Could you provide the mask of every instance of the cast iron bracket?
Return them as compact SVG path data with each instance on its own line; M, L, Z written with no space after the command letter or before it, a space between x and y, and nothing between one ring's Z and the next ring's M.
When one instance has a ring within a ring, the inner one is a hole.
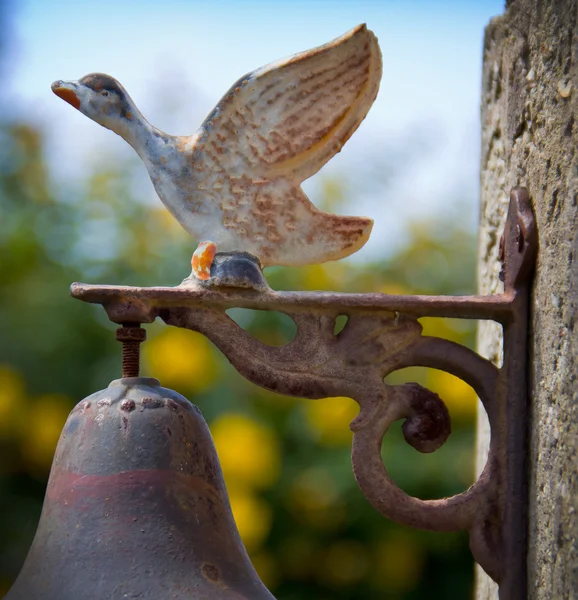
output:
M144 288L72 284L71 293L75 298L103 305L111 321L133 328L161 317L167 324L199 331L215 343L244 378L273 392L314 399L347 395L360 404L360 412L350 425L353 432L352 463L357 482L370 503L386 517L413 527L439 531L468 530L473 557L500 586L500 599L526 598L525 574L527 485L526 480L526 437L528 406L527 365L528 310L531 280L537 249L537 234L528 190L518 187L511 191L509 210L500 247L504 293L491 296L446 297L273 291L247 256L242 285L229 279L231 256L222 256L213 281L202 286L185 281L181 286ZM410 366L432 367L453 374L473 387L484 405L491 428L491 441L486 465L476 482L467 491L449 498L425 501L406 495L391 479L381 459L381 441L393 421L405 419L403 429L406 441L419 451L432 452L443 444L451 431L448 411L439 396L415 383L393 386L383 382L388 373ZM428 316L493 320L503 325L503 362L501 369L464 346L440 338L423 336L418 318ZM271 347L253 338L224 312L234 307L280 311L290 316L298 326L295 338L284 347ZM129 344L124 363L132 370L122 375L134 376L134 351L142 337L123 329L120 338ZM342 332L334 334L335 319L342 314L349 318Z

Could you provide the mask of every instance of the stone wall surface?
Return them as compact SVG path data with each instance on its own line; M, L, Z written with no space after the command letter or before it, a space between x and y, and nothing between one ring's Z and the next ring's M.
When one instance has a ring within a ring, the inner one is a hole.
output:
M534 204L539 234L539 251L531 307L529 435L529 511L528 598L532 600L578 599L578 327L578 157L576 152L578 143L578 0L513 0L506 5L505 14L492 20L486 29L482 84L481 206L479 248L479 290L485 294L500 292L498 246L506 215L510 189L518 184L528 187ZM500 364L501 331L496 324L482 323L479 330L478 348L483 355ZM478 570L476 599L483 600L497 599L497 586ZM490 438L485 415L479 414L478 468L482 467Z

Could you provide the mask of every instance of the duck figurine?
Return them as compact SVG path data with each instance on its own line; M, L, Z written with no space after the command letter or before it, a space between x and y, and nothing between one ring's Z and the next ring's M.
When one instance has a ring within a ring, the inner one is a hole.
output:
M262 267L274 265L296 266L322 263L348 256L363 246L369 237L374 222L370 218L332 215L318 210L302 191L301 183L314 174L339 151L363 120L377 95L382 71L381 55L376 36L363 24L326 44L270 64L245 75L234 84L204 121L197 133L190 136L173 136L160 131L147 121L120 83L110 76L98 73L90 74L77 81L57 81L51 85L53 92L91 119L121 136L133 147L145 164L158 196L172 214L199 243L192 259L193 274L200 280L208 280L216 251L249 253L258 259Z

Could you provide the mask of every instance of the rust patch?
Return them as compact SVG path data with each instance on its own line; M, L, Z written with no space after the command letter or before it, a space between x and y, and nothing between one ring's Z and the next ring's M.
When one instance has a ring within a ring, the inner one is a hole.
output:
M130 412L134 410L136 405L134 401L130 399L126 399L121 402L120 406L121 410L125 411L126 412Z
M177 402L170 398L165 398L166 405L172 410L174 411L178 411L179 410L179 406Z
M159 397L143 397L141 401L142 405L144 409L152 409L159 408L164 406L164 400Z
M220 577L220 573L218 568L214 565L209 563L204 563L201 569L203 575L209 580L214 582L219 581Z
M96 501L100 502L124 490L157 487L164 489L169 489L175 486L184 486L188 488L201 490L210 497L213 505L222 502L215 488L202 477L161 469L141 469L133 471L124 471L107 475L95 475L72 472L55 467L52 472L50 484L46 493L49 498L68 505L72 507L81 505L88 501Z

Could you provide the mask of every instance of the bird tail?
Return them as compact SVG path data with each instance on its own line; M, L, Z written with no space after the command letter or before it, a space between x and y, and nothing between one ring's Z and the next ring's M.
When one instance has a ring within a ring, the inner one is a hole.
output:
M287 238L283 251L265 263L289 266L298 266L322 263L341 259L352 254L364 246L369 238L373 225L373 219L365 217L342 216L326 213L318 210L309 201L303 191L299 189L300 206L293 206L294 211L300 216L296 221L297 227Z
M311 262L319 263L341 259L352 254L362 248L368 240L373 227L373 219L365 217L342 216L319 212L319 218L314 230L317 241L316 245L319 249L319 255L317 259Z
M367 242L373 226L373 220L366 217L340 216L319 211L310 201L300 187L285 181L287 187L283 191L283 202L277 202L276 219L269 219L274 222L277 228L276 242L257 252L263 266L281 265L286 266L300 266L312 264L318 264L343 258L357 251ZM278 180L274 189L277 197L284 183Z

